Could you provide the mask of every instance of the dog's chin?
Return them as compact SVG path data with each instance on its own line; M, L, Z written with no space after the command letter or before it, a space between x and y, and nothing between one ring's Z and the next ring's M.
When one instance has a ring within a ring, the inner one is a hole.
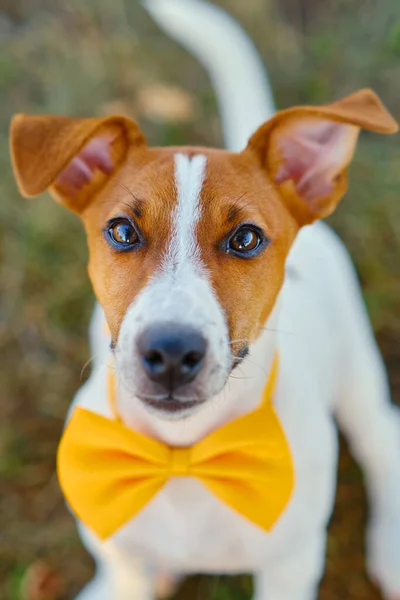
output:
M169 393L159 385L148 381L145 377L135 377L135 385L120 373L121 379L125 383L125 387L133 401L141 406L148 413L160 419L167 420L177 420L186 418L200 412L206 406L223 390L226 385L233 367L231 362L228 371L223 378L211 382L209 378L205 386L201 381L180 387L176 391Z
M174 420L183 419L201 410L201 408L207 401L207 399L182 399L166 396L161 398L138 394L137 397L145 408L147 412L164 420Z

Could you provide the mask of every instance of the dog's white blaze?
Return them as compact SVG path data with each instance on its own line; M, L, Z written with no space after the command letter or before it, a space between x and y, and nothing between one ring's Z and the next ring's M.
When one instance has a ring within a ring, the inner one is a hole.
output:
M201 215L200 197L206 170L206 157L202 155L197 155L192 158L180 153L175 155L175 178L177 193L177 205L173 217L172 236L163 265L163 270L169 272L175 272L189 263L196 268L200 268L200 258L196 235L196 227Z

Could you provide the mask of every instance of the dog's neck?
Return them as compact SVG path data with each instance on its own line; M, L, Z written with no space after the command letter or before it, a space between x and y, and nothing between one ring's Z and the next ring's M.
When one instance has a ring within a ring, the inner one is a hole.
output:
M177 446L183 446L192 445L212 431L229 421L253 410L259 405L264 387L270 371L277 344L276 333L280 302L277 302L273 311L269 317L259 338L251 345L249 354L232 373L221 392L209 400L195 412L185 417L177 419L166 419L148 411L138 399L132 397L122 384L118 389L118 412L125 425L170 445Z

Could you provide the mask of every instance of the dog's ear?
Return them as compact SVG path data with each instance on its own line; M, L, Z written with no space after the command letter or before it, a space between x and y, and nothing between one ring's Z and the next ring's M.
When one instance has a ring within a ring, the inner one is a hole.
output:
M279 112L269 121L259 128L251 138L246 150L257 154L290 210L301 225L310 223L317 219L328 216L336 207L347 188L347 168L353 156L360 128L387 134L398 132L398 125L375 94L370 89L364 89L332 104L317 107L307 106L297 107Z
M47 115L30 116L18 113L13 119L11 125L11 153L14 170L20 191L24 196L33 197L48 189L54 198L79 214L87 205L90 199L105 183L124 159L131 145L144 146L145 140L137 124L126 117L85 118L81 119Z

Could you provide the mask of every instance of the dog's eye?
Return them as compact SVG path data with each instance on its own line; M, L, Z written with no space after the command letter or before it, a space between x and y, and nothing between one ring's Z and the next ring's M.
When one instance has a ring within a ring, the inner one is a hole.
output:
M139 236L136 230L131 223L127 220L118 220L111 224L108 229L108 234L112 242L118 246L122 248L127 249L135 245L140 241Z
M243 255L249 253L249 254L255 251L259 247L263 240L262 236L260 234L254 227L248 226L243 226L235 232L228 242L228 251L232 251Z

